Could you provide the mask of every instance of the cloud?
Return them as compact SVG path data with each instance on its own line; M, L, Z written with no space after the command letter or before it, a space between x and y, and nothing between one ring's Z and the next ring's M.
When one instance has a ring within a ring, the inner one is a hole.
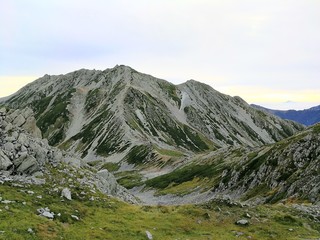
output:
M246 0L242 1L232 0L221 1L215 0L166 0L160 1L132 0L93 0L89 2L82 0L54 1L24 0L3 0L0 4L0 9L6 9L5 13L0 15L0 74L5 75L36 75L65 73L81 68L89 68L104 69L119 64L126 64L144 72L179 83L191 78L210 84L214 87L243 85L264 88L278 88L284 90L320 89L320 34L318 30L320 26L320 5L318 1L290 0L277 1L273 0Z

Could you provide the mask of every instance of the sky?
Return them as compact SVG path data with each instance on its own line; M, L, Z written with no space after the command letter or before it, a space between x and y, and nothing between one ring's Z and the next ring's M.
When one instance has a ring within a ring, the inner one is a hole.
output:
M10 95L26 84L46 74L63 74L82 68L103 70L121 64L130 66L138 71L162 78L176 84L192 79L206 83L222 93L241 97L249 103L254 103L276 109L303 109L320 104L320 0L157 0L27 0L0 0L0 97Z

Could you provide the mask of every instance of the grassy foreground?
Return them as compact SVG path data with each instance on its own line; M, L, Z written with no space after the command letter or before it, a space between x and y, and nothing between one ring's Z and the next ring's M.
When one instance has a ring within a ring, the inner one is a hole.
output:
M317 239L320 235L320 227L314 222L288 206L282 205L269 205L253 207L229 206L223 203L214 202L201 205L167 206L137 206L128 204L98 193L91 193L95 200L89 200L89 195L83 199L63 200L58 192L50 191L44 186L36 186L30 185L26 187L14 186L10 183L5 183L0 186L0 194L2 201L6 200L15 201L10 203L0 203L0 239L122 239L147 239L145 231L151 232L154 239L257 239ZM41 207L47 207L56 214L60 212L61 216L55 216L54 221L38 215L37 209ZM239 226L234 223L240 219L246 219L250 222L249 226ZM79 220L74 219L71 215L78 216ZM28 232L29 227L32 231Z

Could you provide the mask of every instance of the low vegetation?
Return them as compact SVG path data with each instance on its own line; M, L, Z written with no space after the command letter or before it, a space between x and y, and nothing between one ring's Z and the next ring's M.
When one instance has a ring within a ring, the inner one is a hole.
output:
M0 239L114 239L147 239L146 231L150 232L154 239L232 239L316 239L320 235L317 224L289 206L281 205L269 205L254 207L242 207L238 205L229 205L222 202L212 202L201 205L163 206L137 206L128 204L98 193L94 194L94 200L83 199L63 200L58 193L49 196L48 190L40 186L29 186L25 189L15 186L10 183L0 184L0 194L3 200L15 201L8 204L1 203L0 220ZM56 214L54 219L50 220L37 214L37 208L47 207ZM249 226L239 226L234 223L243 218L249 221ZM70 215L78 216L78 220ZM27 193L27 190L33 192L33 194Z

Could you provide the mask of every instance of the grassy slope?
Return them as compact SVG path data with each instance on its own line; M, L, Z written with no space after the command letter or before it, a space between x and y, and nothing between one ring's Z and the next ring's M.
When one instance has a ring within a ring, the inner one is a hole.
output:
M8 204L9 210L5 209L5 204L1 203L0 222L0 230L5 232L0 234L0 239L146 239L145 230L151 231L155 239L247 239L249 235L254 239L315 239L320 233L315 230L316 226L312 221L303 216L298 216L299 213L288 207L272 205L253 207L228 206L221 203L210 203L199 206L191 205L166 207L162 206L138 206L130 205L104 195L94 194L96 200L92 201L76 199L71 201L62 201L58 193L49 195L47 188L36 186L30 186L24 190L34 190L33 196L21 191L21 187L15 187L6 183L0 186L0 192L2 199L13 200L17 202ZM51 211L63 214L52 221L38 215L36 209L41 207L49 207ZM243 217L247 212L253 217L249 220L251 224L247 227L238 226L233 223ZM81 218L77 221L70 217L71 213ZM27 228L33 228L34 234L28 233ZM241 232L244 234L238 237L236 232ZM38 195L42 195L42 199L37 198ZM21 203L26 201L26 205ZM290 227L294 231L289 231Z

